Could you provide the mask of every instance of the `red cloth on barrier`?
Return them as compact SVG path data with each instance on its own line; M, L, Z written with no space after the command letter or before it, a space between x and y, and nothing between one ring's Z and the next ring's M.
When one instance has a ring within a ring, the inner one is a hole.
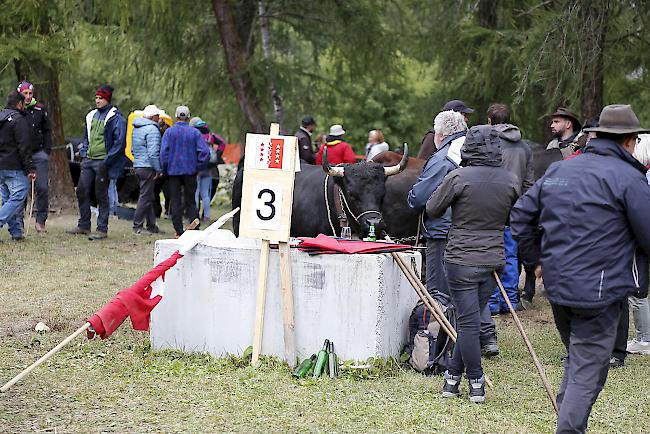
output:
M361 241L343 240L321 234L314 238L299 238L303 242L298 245L298 249L311 253L343 253L347 254L362 253L385 253L413 249L410 245L386 243L382 242L373 242Z
M88 319L96 333L104 340L108 337L122 324L127 317L131 318L133 330L149 330L150 313L162 298L161 294L151 299L151 284L160 277L164 280L164 273L175 265L178 260L183 257L177 250L171 256L154 267L131 286L120 291L103 307ZM94 337L94 332L88 331L88 338Z

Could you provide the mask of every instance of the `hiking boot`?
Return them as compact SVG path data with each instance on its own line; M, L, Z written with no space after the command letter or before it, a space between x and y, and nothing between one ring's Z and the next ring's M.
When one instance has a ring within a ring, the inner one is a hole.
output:
M442 396L444 398L453 398L461 396L460 387L461 376L454 376L449 373L449 371L445 371L443 375L445 382L443 385Z
M148 230L141 228L134 228L132 232L135 235L152 235L152 232Z
M90 240L99 240L106 239L107 237L107 233L105 232L100 231L96 231L87 238Z
M498 356L500 352L498 345L496 341L491 341L481 346L481 353L483 357L489 358Z
M476 403L484 403L486 395L485 388L485 378L484 374L481 378L477 379L469 379L469 398L471 402Z
M624 367L624 360L617 357L612 356L610 359L609 364L609 368L611 369L615 369L619 368Z
M90 234L90 229L87 229L76 226L76 227L69 229L68 228L65 232L68 234L76 235L79 234L87 235Z
M523 310L527 310L531 309L533 305L532 300L533 299L529 300L527 298L523 297L521 299L520 307L521 306Z
M644 355L650 355L650 342L644 341L638 341L635 339L628 341L626 350L628 353Z
M41 224L37 222L35 225L35 228L38 233L43 233L47 232L46 228L45 223Z

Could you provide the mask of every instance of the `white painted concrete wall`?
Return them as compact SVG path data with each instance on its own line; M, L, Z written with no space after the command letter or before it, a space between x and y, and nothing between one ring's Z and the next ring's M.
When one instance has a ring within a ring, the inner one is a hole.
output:
M370 357L398 356L407 336L408 318L418 297L389 254L311 256L291 248L297 354L302 359L318 351L326 338L335 341L337 355L342 359L364 360ZM230 231L220 230L208 243L199 245L167 273L163 299L152 313L150 338L154 349L172 348L190 352L207 352L219 357L228 353L239 355L252 344L260 249L258 240L235 238ZM269 267L262 353L284 357L281 296L279 286L279 256L277 250L271 250ZM155 262L161 262L180 246L177 240L160 240L155 245ZM405 257L410 264L410 256L415 257L419 271L421 260L419 252Z

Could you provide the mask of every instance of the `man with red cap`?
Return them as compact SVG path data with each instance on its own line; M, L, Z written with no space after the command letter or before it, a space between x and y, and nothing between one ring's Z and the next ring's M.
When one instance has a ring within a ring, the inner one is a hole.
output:
M21 81L17 87L17 91L21 93L25 98L24 105L24 111L31 130L31 138L30 143L32 155L32 161L37 175L34 185L35 208L36 224L36 230L39 232L45 232L45 226L49 210L48 177L49 156L52 146L51 130L48 115L46 108L33 97L34 93L34 86L31 82L25 81ZM22 208L19 212L18 218L22 223L24 210Z
M123 171L126 128L126 122L119 109L111 104L113 89L110 85L103 85L98 88L95 94L95 108L86 115L84 137L80 151L81 161L81 171L76 191L80 210L80 218L76 227L65 232L72 234L79 234L90 235L89 240L98 240L107 238L109 211L109 200L108 195L109 179L117 179ZM99 211L96 233L91 234L90 189L94 180L95 194Z

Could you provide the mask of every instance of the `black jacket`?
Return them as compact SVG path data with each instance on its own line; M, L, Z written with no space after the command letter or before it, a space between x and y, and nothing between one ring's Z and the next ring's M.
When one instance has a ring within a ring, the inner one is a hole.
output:
M24 113L12 108L5 108L0 113L0 170L22 170L27 173L33 170L31 153L31 132L29 124Z
M521 197L512 210L510 219L513 234L519 243L520 254L525 262L534 263L540 259L548 298L553 303L569 307L598 308L607 306L629 295L643 296L648 289L642 285L647 272L647 259L641 250L650 253L650 188L644 175L646 168L615 142L605 139L592 139L584 150L584 154L571 159L553 163L542 178Z
M26 116L32 130L31 136L31 144L32 154L42 150L49 154L51 151L52 143L50 123L46 109L42 104L38 103L35 105L25 109Z
M298 139L299 158L310 164L315 164L315 152L312 143L311 136L301 128L294 134Z
M498 124L493 127L497 132L500 139L500 145L503 159L502 166L516 175L520 179L522 192L524 192L534 184L534 175L532 161L532 151L526 142L522 141L521 133L518 127L510 124Z
M442 215L448 207L452 206L452 223L445 252L445 261L456 264L465 265L502 267L505 263L503 241L503 232L511 207L518 197L521 189L518 177L506 169L501 167L502 157L497 132L490 126L482 125L470 128L461 151L461 167L449 173L427 202L426 207L427 214L432 218Z

